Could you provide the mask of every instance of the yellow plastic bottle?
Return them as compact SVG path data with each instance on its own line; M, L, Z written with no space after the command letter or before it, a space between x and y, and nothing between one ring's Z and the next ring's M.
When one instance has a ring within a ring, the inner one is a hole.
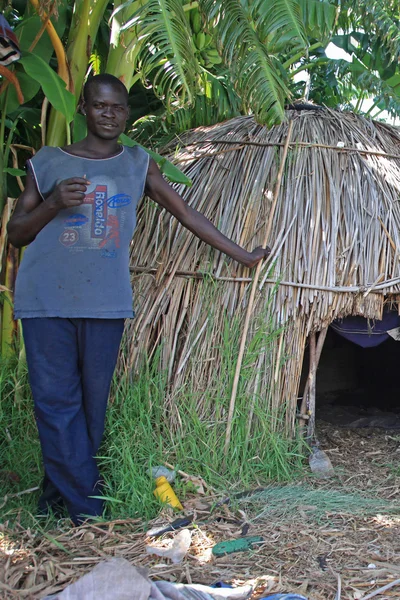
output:
M155 479L156 487L153 494L163 502L167 503L174 508L181 510L183 510L183 507L180 502L178 498L170 485L165 476L161 476Z

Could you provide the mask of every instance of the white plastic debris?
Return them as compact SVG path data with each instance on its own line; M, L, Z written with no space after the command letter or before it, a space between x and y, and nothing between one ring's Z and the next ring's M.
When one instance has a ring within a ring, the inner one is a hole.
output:
M172 545L168 548L161 548L154 546L149 545L145 547L148 554L152 554L169 559L175 564L181 563L188 551L191 544L191 533L188 529L184 529L175 536Z

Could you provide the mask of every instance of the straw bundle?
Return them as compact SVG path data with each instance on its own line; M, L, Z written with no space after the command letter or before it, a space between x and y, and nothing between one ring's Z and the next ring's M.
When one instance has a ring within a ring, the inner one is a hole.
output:
M255 338L259 338L243 367L242 390L268 411L275 427L283 427L278 418L284 408L284 429L290 433L294 427L299 383L305 346L308 336L327 327L333 319L353 314L379 320L387 297L397 303L400 292L399 262L400 258L400 134L395 128L348 113L325 110L287 112L288 121L269 130L247 117L240 117L216 126L191 131L181 138L173 159L195 183L191 189L177 188L191 206L203 213L226 235L249 250L263 243L273 200L273 194L290 120L293 126L269 241L272 252L270 261L262 266L247 341L248 348ZM139 208L137 229L132 245L132 269L137 317L128 326L126 368L140 369L142 352L151 357L161 347L162 368L168 369L169 393L166 399L167 416L178 427L181 413L177 392L184 386L196 397L198 417L226 423L228 407L208 402L210 387L218 381L229 387L233 383L226 375L226 363L221 355L227 324L237 324L239 342L252 282L251 272L199 241L167 213L146 199ZM235 361L236 342L232 342L231 361ZM170 158L176 147L171 145L166 150ZM253 419L254 405L247 408Z

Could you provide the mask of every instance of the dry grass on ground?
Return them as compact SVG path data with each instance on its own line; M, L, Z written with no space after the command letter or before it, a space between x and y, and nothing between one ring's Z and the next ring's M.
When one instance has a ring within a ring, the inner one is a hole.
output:
M148 555L144 547L150 542L143 532L143 524L139 521L117 521L49 532L44 535L3 524L0 560L0 597L6 599L16 598L37 599L61 589L85 573L100 561L112 556L124 557L137 566L147 567L152 578L208 584L221 580L235 584L250 580L258 583L258 597L264 592L298 592L313 600L374 598L400 598L400 584L374 596L374 591L400 578L400 539L398 533L400 521L400 505L398 501L400 482L400 469L397 465L400 448L400 436L385 431L336 429L322 425L319 429L320 442L332 460L337 474L336 479L322 482L310 478L291 486L272 486L258 495L239 499L228 505L222 504L210 512L210 497L193 498L186 503L186 509L195 512L197 526L192 529L192 543L188 555L181 565L168 564L168 560ZM241 535L245 522L251 524L247 535L262 535L265 542L256 549L219 558L212 557L211 548L216 542ZM151 544L167 547L174 534L168 534ZM173 519L165 511L154 524ZM341 594L337 595L339 579L341 584ZM310 498L312 503L305 503L305 498Z

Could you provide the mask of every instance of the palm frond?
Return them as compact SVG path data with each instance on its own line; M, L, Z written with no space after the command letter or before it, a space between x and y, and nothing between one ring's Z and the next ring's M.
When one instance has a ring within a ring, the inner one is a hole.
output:
M129 134L134 140L155 150L167 144L178 134L200 126L207 126L216 124L241 114L242 104L241 100L235 91L223 68L218 76L204 69L203 76L203 91L194 96L194 103L190 108L182 107L170 114L148 115L139 119L133 124Z
M136 44L137 63L135 66L139 69L143 82L150 79L154 90L157 95L165 99L169 110L173 110L183 105L190 105L196 92L200 72L189 25L185 16L181 0L148 0L124 26L122 30L135 27L138 33Z
M316 39L324 39L330 37L334 26L338 8L333 3L328 0L299 0L299 4L301 19L303 23L307 34Z
M285 74L278 61L269 55L264 44L258 35L251 13L239 0L200 0L199 5L202 12L215 24L214 35L217 41L217 46L229 71L235 88L242 100L246 110L253 113L260 122L271 124L284 120L284 104L286 99L290 94L285 82Z
M278 37L283 34L290 41L289 45L295 48L306 48L308 44L304 25L301 18L300 6L298 0L270 0L266 3L265 0L257 0L254 2L249 2L249 7L250 11L260 37Z
M208 71L204 70L203 79L203 94L197 94L194 100L194 106L191 108L182 108L176 111L168 120L172 128L178 133L201 126L205 126L212 125L230 118L240 115L242 103L239 97L235 91L226 73L221 72L220 76L215 75Z

